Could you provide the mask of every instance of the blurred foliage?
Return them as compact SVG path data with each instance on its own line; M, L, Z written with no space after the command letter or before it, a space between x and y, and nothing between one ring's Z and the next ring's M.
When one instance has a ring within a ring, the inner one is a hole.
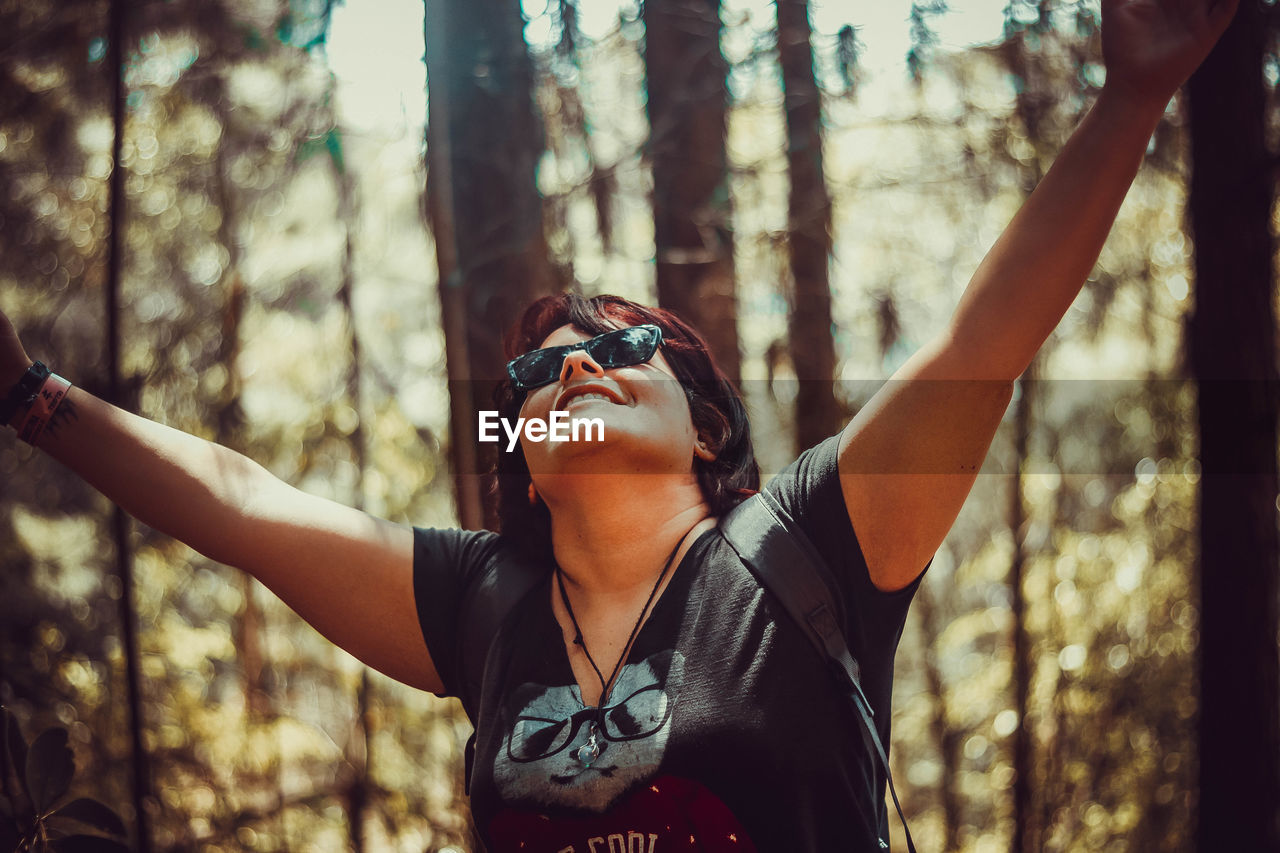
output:
M922 589L899 655L893 758L906 806L922 848L992 851L1009 846L1010 735L1021 725L1033 733L1039 830L1046 850L1187 850L1195 788L1195 457L1192 389L1182 380L1181 325L1188 305L1190 244L1183 231L1185 144L1175 101L1094 275L1051 342L1035 391L1026 458L1016 458L1011 422L998 434L987 470ZM420 225L421 162L417 141L343 129L324 52L329 2L153 0L128 6L124 370L139 412L185 430L229 441L297 486L415 525L451 524L443 355L430 240ZM157 778L154 822L160 849L339 849L348 846L356 782L366 785L364 840L373 849L466 849L469 835L459 772L466 724L455 707L374 676L362 692L360 670L261 590L150 530L134 534L148 739ZM954 54L940 51L927 27L942 5L918 3L920 62L895 83L861 72L855 27L814 37L826 93L826 162L833 203L835 331L844 401L851 412L944 320L972 271L1097 90L1102 75L1091 5L1063 2L1046 18L1035 3L1010 3L1004 43ZM0 253L0 304L22 331L29 350L92 391L103 388L103 294L111 136L105 2L0 1ZM112 805L129 803L122 651L105 508L88 486L12 440L0 445L0 697L26 729L64 728L86 793ZM563 0L528 12L549 36L533 45L549 147L539 172L553 256L584 290L652 299L652 242L638 14L625 7L611 32L591 38L578 27L579 5ZM727 16L724 49L733 66L730 137L744 377L764 471L777 471L790 444L788 366L768 357L785 334L785 138L770 16ZM1034 667L1027 720L1012 711L1008 571L1016 547L1025 550ZM250 674L236 642L255 611L261 670ZM338 299L347 241L354 251L352 311ZM349 394L353 331L361 343L360 400ZM1016 477L1027 522L1010 531L1008 511Z
M379 157L386 140L345 137L334 122L331 75L323 62L323 31L314 3L130 3L126 53L124 371L140 412L196 434L229 440L291 482L351 502L393 519L447 525L449 485L439 476L439 435L445 422L440 338L427 270L431 246L416 223L421 174L391 174ZM359 779L369 791L364 833L370 844L436 850L462 843L468 832L460 808L461 729L453 707L375 676L359 708L360 668L258 589L150 530L138 530L135 541L147 742L156 776L153 824L160 849L337 849L349 843L350 795ZM13 3L0 5L0 29L12 34L0 56L8 96L0 104L1 244L0 297L30 349L91 390L103 388L103 288L112 130L104 43L107 3ZM29 727L60 723L67 730L83 775L104 802L129 803L127 722L114 576L103 502L63 470L14 442L0 450L4 486L0 557L4 570L1 697ZM361 400L347 395L350 330L336 298L347 237L358 243L357 332L365 342ZM338 174L376 178L381 208L366 221L340 222ZM234 642L251 603L257 603L262 672L252 686ZM369 471L361 475L349 437L363 423ZM240 411L228 430L217 416L233 398ZM236 292L244 292L242 313L231 316ZM265 702L250 702L249 689L265 692Z
M82 797L67 801L66 795L71 785L75 767L66 728L48 728L28 744L19 731L17 721L0 706L0 728L3 732L3 743L0 747L0 850L31 851L38 853L49 851L81 851L85 853L122 853L129 849L120 840L126 833L123 821L111 808L93 798ZM86 834L85 829L96 830Z

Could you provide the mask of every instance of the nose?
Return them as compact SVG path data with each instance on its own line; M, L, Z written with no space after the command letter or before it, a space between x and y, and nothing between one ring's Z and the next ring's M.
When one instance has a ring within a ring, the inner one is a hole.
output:
M585 349L577 349L572 351L565 357L559 378L562 383L574 378L578 372L590 376L599 376L604 374L604 368L596 362Z

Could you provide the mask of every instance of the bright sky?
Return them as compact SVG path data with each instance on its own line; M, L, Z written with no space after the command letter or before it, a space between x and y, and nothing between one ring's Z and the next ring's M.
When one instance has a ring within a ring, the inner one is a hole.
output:
M327 50L331 65L344 85L339 107L347 123L360 128L421 128L425 112L422 28L423 0L347 0L335 8ZM909 46L909 0L811 0L815 30L830 39L847 23L859 28L859 37L865 47L863 66L872 81L905 75L904 57ZM949 0L950 11L932 19L943 49L957 49L998 39L1002 31L1005 0ZM627 0L579 0L580 24L586 35L597 38L616 26L618 11ZM736 19L745 14L757 29L770 29L774 16L771 0L723 0L725 18ZM547 0L522 0L530 21L527 37L534 41L551 38L553 26ZM465 0L436 0L440 2L469 2Z

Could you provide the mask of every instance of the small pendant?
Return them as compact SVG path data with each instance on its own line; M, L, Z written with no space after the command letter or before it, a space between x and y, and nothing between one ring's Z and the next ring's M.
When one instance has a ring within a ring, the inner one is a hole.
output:
M600 754L601 748L597 737L598 731L597 723L593 721L589 725L587 742L573 753L576 760L585 768L590 768Z

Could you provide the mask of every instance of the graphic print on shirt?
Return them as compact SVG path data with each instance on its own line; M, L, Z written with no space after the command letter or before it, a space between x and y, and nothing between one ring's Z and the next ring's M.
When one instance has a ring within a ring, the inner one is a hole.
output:
M663 650L637 663L623 665L604 708L584 707L577 684L551 686L525 684L513 692L503 709L505 738L494 763L494 778L503 800L604 812L634 785L653 776L661 763L670 733L672 709L676 703L684 675L684 656L677 650Z
M497 853L516 851L520 853L757 853L757 848L727 805L699 782L668 776L656 776L625 797L606 814L553 818L535 811L503 810L490 823L491 850Z

